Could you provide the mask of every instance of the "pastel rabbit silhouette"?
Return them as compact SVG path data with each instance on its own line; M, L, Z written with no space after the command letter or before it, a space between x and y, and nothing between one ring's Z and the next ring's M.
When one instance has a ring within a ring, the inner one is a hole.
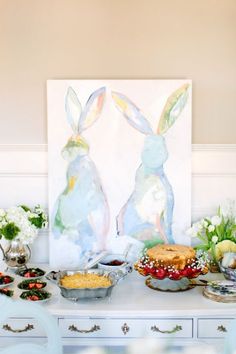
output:
M168 98L161 115L158 126L157 132L155 133L139 108L124 95L117 92L112 92L112 96L117 108L124 116L132 127L145 135L144 145L141 154L141 163L136 172L134 190L125 204L120 211L117 217L117 235L129 235L141 241L143 241L146 247L150 247L159 242L174 243L174 239L172 233L172 225L174 201L174 196L172 188L168 180L163 167L168 158L168 153L165 141L164 135L180 115L187 101L189 84L185 84L177 90Z
M107 201L98 172L94 163L89 156L89 146L86 140L81 134L87 129L92 126L99 117L102 110L105 96L105 87L100 88L91 94L83 110L75 91L70 87L67 92L65 103L65 109L68 122L72 128L73 134L69 139L62 151L62 157L68 161L67 174L66 173L67 184L64 190L59 196L54 209L53 224L52 229L56 238L67 235L69 239L81 247L82 254L93 251L94 247L98 250L105 248L106 237L109 227L109 210Z

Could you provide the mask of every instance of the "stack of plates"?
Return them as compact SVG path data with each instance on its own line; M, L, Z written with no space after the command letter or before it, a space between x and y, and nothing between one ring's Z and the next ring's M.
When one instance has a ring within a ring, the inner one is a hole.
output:
M232 302L236 302L236 282L225 280L221 281L215 281L209 282L207 286L204 288L203 293L204 296L214 301L227 303Z

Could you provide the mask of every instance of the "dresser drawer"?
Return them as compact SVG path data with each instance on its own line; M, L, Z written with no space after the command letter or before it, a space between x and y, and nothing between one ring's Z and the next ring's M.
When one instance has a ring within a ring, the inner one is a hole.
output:
M37 321L37 320L30 318L8 318L1 327L0 330L0 336L3 337L13 337L11 336L18 337L45 337L46 335L45 331L40 326Z
M184 338L192 338L192 319L113 319L112 318L106 319L101 319L97 318L83 319L72 319L65 318L67 319L59 319L59 325L62 337L75 337L118 338L122 337L125 338L131 338L149 336L164 338L174 336Z
M219 319L221 318L217 319L213 318L215 319L198 319L198 338L223 338L226 334L229 328L230 323L232 319Z

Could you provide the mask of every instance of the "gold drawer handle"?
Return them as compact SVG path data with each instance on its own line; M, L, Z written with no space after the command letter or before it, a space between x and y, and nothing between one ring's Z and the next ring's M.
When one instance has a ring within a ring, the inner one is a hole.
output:
M34 329L34 326L31 324L26 325L24 329L12 329L10 325L6 324L5 326L4 324L2 328L7 331L15 333L21 333L29 331Z
M130 328L127 324L128 323L124 323L124 324L121 328L122 331L125 336L128 332L129 332Z
M69 330L73 332L84 333L92 333L100 330L101 329L100 326L96 325L95 325L88 330L82 330L78 329L75 325L71 325L68 327L68 331Z
M182 330L182 326L178 325L177 325L171 330L167 330L163 331L161 330L156 326L152 326L151 329L153 332L157 332L165 334L172 334Z
M227 331L227 330L223 325L219 325L217 329L220 333L221 332L226 333Z

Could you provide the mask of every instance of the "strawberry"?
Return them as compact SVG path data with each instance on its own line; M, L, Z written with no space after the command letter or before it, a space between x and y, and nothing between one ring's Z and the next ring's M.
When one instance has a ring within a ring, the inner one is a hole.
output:
M176 270L177 271L172 272L172 276L171 279L174 280L178 280L182 278L182 276L180 272Z
M193 268L192 271L192 276L190 277L198 277L200 273L200 270L196 268Z
M27 297L27 300L34 301L38 301L39 299L40 298L36 295L31 295Z
M7 276L5 276L3 280L4 284L6 284L11 283L11 279Z
M179 272L181 273L182 277L188 277L188 269L186 266L184 269Z
M44 285L40 283L36 283L35 285L36 289L41 289L43 286Z
M24 277L29 278L31 277L31 273L30 272L26 272L24 275Z
M155 273L155 277L160 280L164 279L166 276L166 270L163 269L163 268L160 268L156 269Z
M34 288L36 284L34 283L29 283L29 286L28 284L29 289L33 289Z

